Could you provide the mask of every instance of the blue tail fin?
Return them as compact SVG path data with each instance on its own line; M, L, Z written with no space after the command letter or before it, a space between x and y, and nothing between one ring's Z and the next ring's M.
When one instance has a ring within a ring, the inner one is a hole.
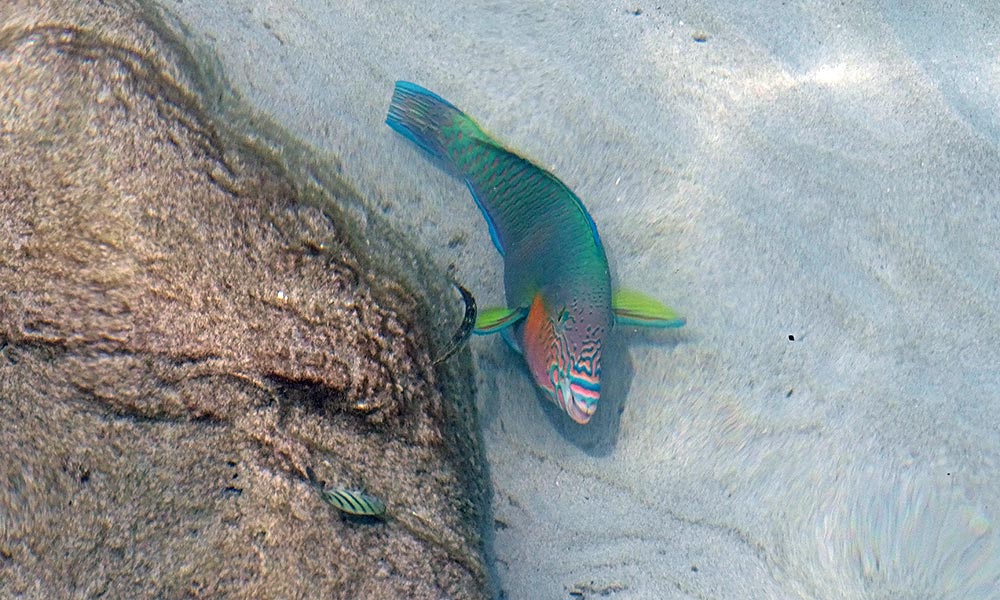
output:
M385 123L399 133L412 141L437 160L446 163L450 162L446 154L446 141L442 128L453 125L455 117L467 118L460 110L444 99L423 87L404 81L397 80Z
M482 205L475 177L483 170L480 162L496 153L506 155L510 153L491 140L474 121L449 102L425 88L406 81L397 81L385 123L428 153L435 163L446 172L464 180L487 221L493 241L499 252L504 255L504 248L489 207ZM512 154L517 161L523 160Z

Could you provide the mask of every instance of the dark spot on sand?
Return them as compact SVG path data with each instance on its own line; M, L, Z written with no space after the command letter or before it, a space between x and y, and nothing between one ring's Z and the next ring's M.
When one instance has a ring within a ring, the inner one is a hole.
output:
M788 336L788 340L791 341L795 341L795 337L793 334L789 334Z
M13 365L17 365L17 361L5 351L10 347L10 344L5 340L0 341L0 342L0 356L2 356L7 360L9 364Z
M693 40L698 43L703 43L707 42L709 37L707 33L698 31L700 32L695 32L692 36Z

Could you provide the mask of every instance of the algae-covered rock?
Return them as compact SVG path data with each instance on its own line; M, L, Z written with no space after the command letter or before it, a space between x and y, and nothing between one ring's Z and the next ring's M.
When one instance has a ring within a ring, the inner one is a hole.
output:
M0 463L0 596L57 597L439 598L487 595L480 534L486 486L471 399L468 383L446 382L432 364L431 312L422 293L394 280L366 255L333 204L309 198L281 164L249 153L204 112L208 102L182 46L165 38L137 4L30 1L0 6L0 421L5 457ZM329 484L363 488L387 502L386 521L363 522L341 519L304 475L308 467Z

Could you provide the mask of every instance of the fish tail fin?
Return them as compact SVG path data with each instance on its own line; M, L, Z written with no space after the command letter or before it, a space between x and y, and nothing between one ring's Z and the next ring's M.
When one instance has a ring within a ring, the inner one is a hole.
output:
M505 201L510 182L501 178L490 192L490 186L496 175L513 166L515 171L526 170L529 178L536 172L551 178L532 164L500 146L469 117L451 103L423 87L404 81L397 80L385 123L421 148L446 172L464 180L487 221L491 237L498 251L504 255L504 243L493 216L500 204Z
M413 142L432 157L441 162L452 171L456 170L453 159L449 154L449 146L456 138L461 139L460 133L467 132L474 135L480 131L473 121L456 107L436 94L418 85L404 81L396 81L385 124Z

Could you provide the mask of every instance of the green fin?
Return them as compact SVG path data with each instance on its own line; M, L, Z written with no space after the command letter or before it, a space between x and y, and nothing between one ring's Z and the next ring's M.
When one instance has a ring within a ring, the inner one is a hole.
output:
M674 311L657 300L637 291L622 289L614 292L612 300L612 308L616 324L625 326L663 328L683 326L686 321Z
M527 315L528 308L516 308L512 309L504 307L494 307L480 311L477 317L475 325L474 333L480 335L492 334L502 330L516 323L522 319Z

